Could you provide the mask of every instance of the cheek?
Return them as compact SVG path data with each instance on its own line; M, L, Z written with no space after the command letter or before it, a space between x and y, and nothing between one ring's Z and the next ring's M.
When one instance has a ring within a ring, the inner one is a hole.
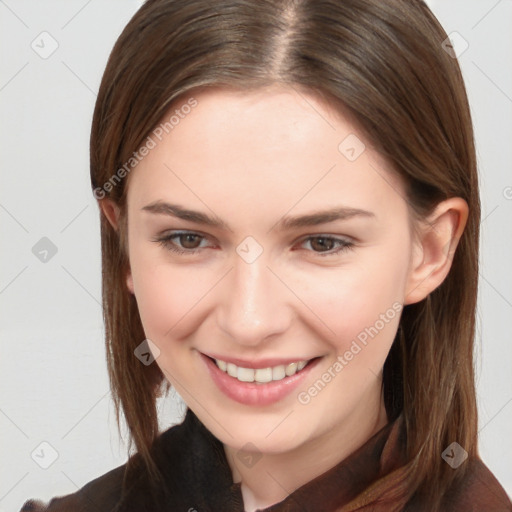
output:
M363 346L373 339L382 340L383 350L387 350L392 342L398 325L403 302L406 279L406 252L395 254L386 254L382 251L374 251L376 256L369 250L367 257L354 264L349 265L345 268L329 269L329 273L318 274L305 277L304 287L306 300L305 301L328 328L328 340L338 353L342 353L350 349L355 339Z
M153 250L143 251L134 249L130 255L131 267L135 295L142 322L146 335L155 341L162 340L166 336L179 337L183 335L182 330L192 312L197 310L197 306L212 286L205 270L191 267L172 265L167 262L158 262L162 259L161 254L156 258Z

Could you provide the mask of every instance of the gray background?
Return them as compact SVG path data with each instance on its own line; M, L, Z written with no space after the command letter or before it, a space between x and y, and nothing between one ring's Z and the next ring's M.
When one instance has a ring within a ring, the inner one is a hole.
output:
M0 324L1 328L0 391L0 512L17 511L27 497L43 498L69 493L126 460L126 448L117 433L104 360L100 291L100 256L98 210L88 185L88 138L94 102L104 66L114 41L141 2L134 0L17 0L0 1L0 116L1 122L0 227ZM448 33L458 32L453 38L460 57L474 117L480 167L483 210L479 321L476 350L481 457L508 491L512 495L512 267L511 207L512 203L512 0L439 0L429 2ZM163 429L178 417L184 405L169 399L160 403Z

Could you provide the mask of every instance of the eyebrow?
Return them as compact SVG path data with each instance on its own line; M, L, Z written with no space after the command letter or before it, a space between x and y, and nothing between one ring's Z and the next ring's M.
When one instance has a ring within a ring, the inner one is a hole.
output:
M280 231L318 225L333 222L339 220L347 220L356 217L376 218L374 213L363 209L347 207L337 207L331 209L294 217L288 216L284 216L270 229L276 229ZM228 224L215 215L211 216L205 213L184 208L178 205L162 201L156 201L143 207L142 210L155 214L162 214L172 216L184 220L216 228L232 231Z

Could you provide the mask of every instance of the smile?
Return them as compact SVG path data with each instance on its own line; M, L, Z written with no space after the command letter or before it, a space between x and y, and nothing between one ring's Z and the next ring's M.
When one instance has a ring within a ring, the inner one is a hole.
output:
M287 377L291 377L304 368L309 362L304 360L290 363L286 365L279 365L272 367L253 369L255 368L246 368L238 366L232 363L217 359L214 360L218 368L230 376L235 378L241 382L246 382L267 383L273 381L279 381Z
M253 361L231 358L221 358L220 354L215 356L199 353L213 382L222 393L229 398L244 405L257 406L267 406L280 401L293 392L307 377L324 358L319 356L309 359L295 361L291 358L285 359L261 359L257 361Z

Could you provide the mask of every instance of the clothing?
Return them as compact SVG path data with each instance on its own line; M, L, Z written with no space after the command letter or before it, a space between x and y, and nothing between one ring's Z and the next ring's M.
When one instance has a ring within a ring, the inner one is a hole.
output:
M153 446L154 457L164 477L166 489L159 489L160 494L152 499L149 490L149 480L144 471L136 471L123 482L126 465L121 466L94 480L74 494L52 500L47 508L40 502L28 501L20 512L244 512L240 483L234 483L222 444L205 427L189 409L183 423L167 430L158 437ZM299 488L280 503L267 508L264 512L344 512L348 511L385 512L390 510L389 505L374 506L371 483L385 475L393 479L394 471L404 465L403 447L405 439L402 415L395 420L385 426L355 452L330 470ZM467 478L448 492L443 503L443 511L484 512L512 512L512 503L502 487L484 464L478 459L463 462L470 465ZM409 501L407 507L402 509L408 512L433 511L421 503Z

